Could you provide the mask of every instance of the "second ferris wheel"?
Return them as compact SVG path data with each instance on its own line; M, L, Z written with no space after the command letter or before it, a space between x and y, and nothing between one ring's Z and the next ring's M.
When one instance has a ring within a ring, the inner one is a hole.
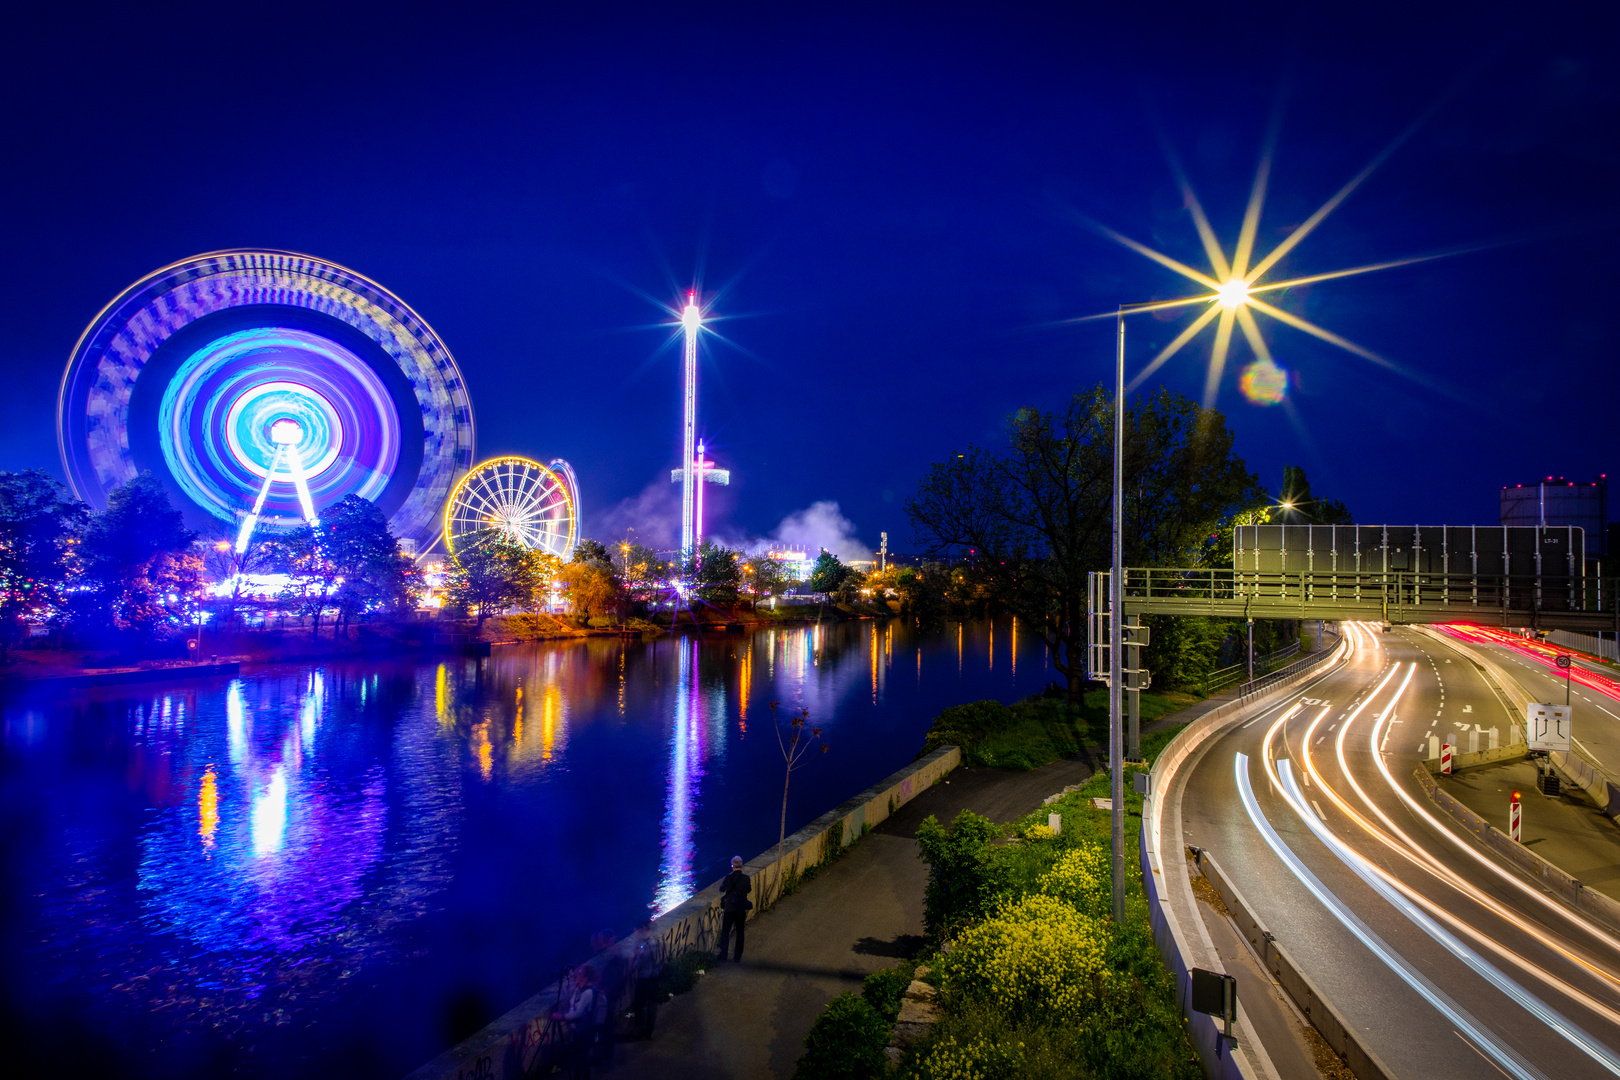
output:
M539 550L566 560L570 557L578 535L578 490L573 471L566 462L558 458L548 465L516 455L490 459L473 467L455 486L446 504L443 535L447 551L454 558L470 545L480 544L498 535L531 550Z

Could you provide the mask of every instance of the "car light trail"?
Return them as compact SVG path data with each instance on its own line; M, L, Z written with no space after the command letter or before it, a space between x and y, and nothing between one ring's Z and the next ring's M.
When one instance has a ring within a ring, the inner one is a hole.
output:
M1395 668L1367 695L1340 727L1335 745L1340 770L1357 795L1403 843L1399 844L1359 814L1317 771L1310 747L1315 730L1326 715L1325 711L1308 727L1303 744L1303 758L1308 775L1347 816L1380 843L1510 923L1523 916L1471 884L1422 847L1388 817L1360 785L1349 768L1343 748L1347 734L1363 710L1379 695L1399 669ZM1428 900L1385 873L1386 879L1447 922L1509 960L1619 1024L1620 1016L1605 1004L1518 956L1501 949L1495 942L1479 937L1474 930L1431 906ZM1615 949L1620 950L1620 940L1477 853L1430 817L1428 821L1503 880L1570 920ZM1573 945L1548 937L1543 944L1611 985L1620 985L1620 977L1579 953ZM1416 671L1414 663L1389 703L1380 713L1370 741L1374 758L1387 781L1394 783L1377 748L1380 727L1389 719ZM1274 769L1270 743L1279 725L1272 725L1265 744L1266 769ZM1395 789L1415 810L1420 809L1399 788Z
M1351 850L1306 808L1304 798L1294 778L1291 762L1285 759L1277 763L1286 798L1291 806L1319 840L1372 889L1455 957L1614 1075L1620 1076L1620 1059L1595 1039L1485 960L1437 923L1369 867L1365 859Z
M1508 1074L1521 1080L1548 1080L1544 1074L1485 1029L1464 1009L1396 953L1337 898L1299 859L1283 842L1259 807L1249 782L1248 756L1238 752L1235 756L1236 780L1242 802L1253 824L1279 859L1334 917L1406 984L1431 1004L1457 1028L1459 1032Z

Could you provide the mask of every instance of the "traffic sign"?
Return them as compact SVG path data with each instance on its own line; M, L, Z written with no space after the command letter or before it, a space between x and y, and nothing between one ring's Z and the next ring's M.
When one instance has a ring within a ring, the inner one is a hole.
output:
M1568 752L1571 748L1571 707L1567 704L1562 706L1543 703L1529 703L1526 707L1526 728L1528 736L1528 748L1532 750L1563 751Z
M1569 669L1572 665L1571 658L1566 654L1559 654L1555 661L1557 667L1561 669Z

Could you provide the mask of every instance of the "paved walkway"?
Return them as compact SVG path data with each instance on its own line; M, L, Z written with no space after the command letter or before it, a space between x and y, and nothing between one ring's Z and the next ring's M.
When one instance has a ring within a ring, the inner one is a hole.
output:
M907 804L801 889L750 923L743 964L723 964L702 977L695 991L674 998L662 1008L653 1040L620 1044L613 1078L727 1078L790 1077L813 1021L830 999L845 990L858 991L865 975L895 963L921 947L926 866L918 856L914 832L930 813L947 823L964 808L1005 824L1039 807L1044 798L1093 775L1091 760L1080 757L1058 761L1027 773L964 766ZM1146 731L1181 720L1167 717L1143 727Z

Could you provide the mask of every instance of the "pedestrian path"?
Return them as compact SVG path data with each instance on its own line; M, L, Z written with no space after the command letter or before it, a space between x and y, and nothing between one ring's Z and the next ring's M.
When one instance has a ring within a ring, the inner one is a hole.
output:
M809 1029L826 1003L844 990L858 991L866 974L892 965L922 946L923 896L927 873L914 838L918 825L930 814L947 823L965 808L1003 824L1039 808L1045 797L1088 778L1094 770L1090 759L1078 756L1023 773L963 766L904 806L803 887L748 924L746 953L740 965L725 963L706 973L692 992L674 998L662 1007L653 1040L620 1044L611 1077L722 1080L726 1078L790 1077ZM1144 733L1188 719L1185 711L1144 726Z

